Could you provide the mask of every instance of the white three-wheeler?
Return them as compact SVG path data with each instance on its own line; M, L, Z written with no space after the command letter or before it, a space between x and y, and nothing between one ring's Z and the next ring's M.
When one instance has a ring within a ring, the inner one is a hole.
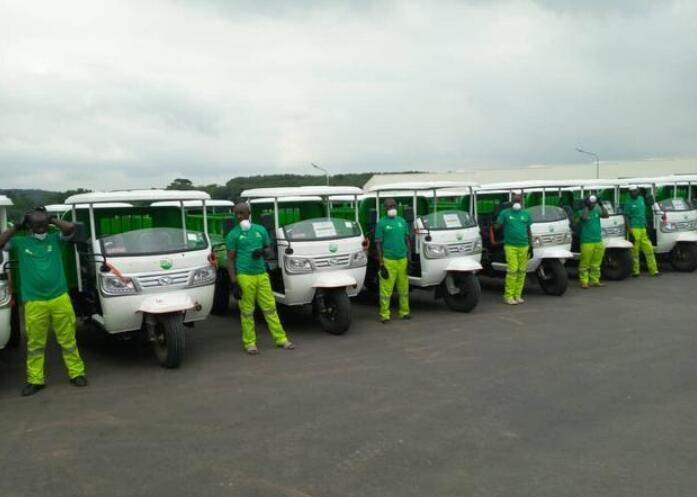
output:
M564 189L571 195L562 197L563 207L567 210L572 220L577 212L584 207L583 200L591 195L596 195L598 204L603 206L608 214L608 218L600 218L602 234L602 238L605 249L602 265L602 273L604 278L610 280L622 280L630 276L632 269L632 243L628 241L626 225L624 217L620 212L620 207L615 200L615 187L612 180L575 180L574 186ZM575 231L572 249L575 261L580 259L580 239Z
M71 206L72 219L83 223L87 236L79 237L74 245L75 269L75 288L70 292L78 315L97 323L111 335L144 330L160 363L165 367L177 367L182 361L185 344L184 326L206 318L212 306L216 269L205 221L206 212L204 207L202 231L190 229L187 224L184 202L194 200L205 203L210 199L207 193L195 191L153 190L136 190L78 194L67 199L65 203ZM96 208L101 205L116 202L128 203L130 207ZM157 201L177 201L179 207L153 206ZM88 208L77 208L84 203Z
M476 190L478 210L478 217L484 239L483 265L485 274L494 275L505 273L507 268L505 257L502 234L496 235L493 226L500 211L510 206L513 193L521 193L523 197L523 206L530 214L532 218L531 230L533 241L527 272L536 274L542 291L549 295L562 296L568 288L568 275L565 266L566 260L574 258L571 251L572 233L569 218L566 211L560 206L563 188L570 186L567 182L538 181L485 184Z
M653 245L656 255L669 260L675 271L690 272L697 270L697 210L693 204L697 187L697 175L676 175L652 178L627 178L616 181L616 197L619 204L624 204L629 198L629 186L634 185L638 186L646 201L647 231Z
M357 295L364 282L367 259L364 235L358 222L357 199L363 192L357 187L325 186L307 186L292 188L264 188L245 190L241 195L250 202L253 222L263 225L269 233L274 250L274 258L268 262L270 278L274 294L278 303L288 306L300 306L312 304L321 324L326 331L333 334L344 334L351 325L351 310L349 298ZM354 209L333 209L331 198L353 197Z
M476 219L476 208L473 191L474 183L441 181L387 184L368 189L366 197L363 201L367 228L374 243L374 229L384 211L384 199L394 198L398 206L398 210L413 229L411 263L409 278L410 288L433 290L436 298L442 298L451 310L468 313L477 306L481 293L477 272L481 270L482 241ZM368 281L377 286L379 266L378 261L373 257L369 269Z
M20 338L18 306L13 297L11 281L11 274L9 258L9 253L5 251L0 251L0 349L7 347L16 347L19 343ZM0 195L0 233L8 229L7 208L13 205L12 201L4 195Z

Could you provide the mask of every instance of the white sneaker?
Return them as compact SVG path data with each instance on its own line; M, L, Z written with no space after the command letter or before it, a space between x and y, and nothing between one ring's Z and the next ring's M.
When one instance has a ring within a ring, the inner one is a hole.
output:
M518 305L518 301L515 299L507 299L503 302L508 305Z
M525 300L521 298L518 298L517 300L517 304L524 304L525 302Z

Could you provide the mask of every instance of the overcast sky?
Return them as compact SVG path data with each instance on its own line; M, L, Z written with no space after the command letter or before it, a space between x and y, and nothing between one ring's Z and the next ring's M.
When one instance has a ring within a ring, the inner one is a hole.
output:
M447 1L213 0L107 0L63 1L0 0L0 188L20 187L67 188L82 186L101 189L166 185L173 177L187 177L198 183L223 182L235 175L287 172L312 173L308 163L314 161L337 173L376 170L444 170L585 161L573 149L580 144L608 159L697 156L697 2L693 0L664 1L630 0Z

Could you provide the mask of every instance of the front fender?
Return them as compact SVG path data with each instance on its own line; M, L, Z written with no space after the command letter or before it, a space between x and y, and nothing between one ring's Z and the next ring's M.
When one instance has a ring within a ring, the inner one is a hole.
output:
M357 282L355 278L347 274L337 273L328 273L319 275L312 285L313 288L330 288L353 287L357 286Z
M188 295L180 293L165 293L147 297L143 299L137 311L150 314L160 314L178 312L183 312L194 308L196 304Z
M573 255L568 249L561 247L541 247L533 249L533 257L536 259L573 259Z
M472 272L479 271L483 269L480 263L470 258L460 257L461 258L456 258L449 262L446 268L446 272Z
M697 232L687 232L683 233L680 233L675 241L677 242L675 243L686 242L697 242Z
M633 248L633 244L629 241L625 239L621 238L611 238L609 239L603 240L606 249L629 249Z

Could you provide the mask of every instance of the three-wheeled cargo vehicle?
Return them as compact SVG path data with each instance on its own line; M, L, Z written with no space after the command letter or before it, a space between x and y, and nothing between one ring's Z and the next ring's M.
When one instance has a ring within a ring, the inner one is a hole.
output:
M380 217L385 215L383 203L386 198L394 198L397 203L399 213L413 229L410 258L411 268L409 275L410 288L432 290L436 298L442 298L451 310L462 312L470 312L478 305L481 291L477 273L481 268L482 241L476 219L476 203L474 199L474 183L441 181L434 182L397 183L377 186L368 189L361 203L361 219L370 241L370 247L374 249L374 232ZM379 262L375 251L371 249L366 280L368 290L377 290L378 284Z
M652 178L626 178L616 181L616 201L621 206L629 199L629 187L635 185L639 187L640 193L646 200L647 233L654 247L654 251L659 258L668 259L675 271L690 272L697 270L697 210L693 204L697 187L697 175L676 175Z
M241 195L250 202L252 222L265 226L272 240L273 258L267 262L273 291L278 303L287 306L302 306L311 304L323 328L331 334L343 334L349 329L351 322L351 311L350 298L356 296L364 282L367 259L363 233L358 222L357 199L363 192L358 188L335 186L307 186L292 188L262 188L243 191ZM354 197L353 208L332 207L332 199Z
M170 368L179 366L183 358L185 345L185 326L206 318L212 306L216 267L207 228L205 207L202 224L197 230L188 225L184 202L192 200L202 202L204 206L209 199L208 193L195 191L136 190L77 194L67 199L65 203L71 207L70 219L80 223L76 238L65 258L73 303L77 316L96 323L109 333L145 332L161 365ZM178 206L152 206L159 201L176 201ZM109 204L113 207L100 207Z
M512 197L515 192L521 193L523 197L523 207L530 213L533 222L531 228L533 241L527 272L536 274L539 284L545 294L556 296L564 295L568 287L568 275L565 266L566 261L573 258L571 251L572 236L570 220L565 209L559 206L564 188L569 186L567 182L560 182L539 180L507 183L495 183L483 185L476 190L478 210L478 218L484 241L484 250L482 258L483 273L492 276L505 274L507 267L505 257L502 235L495 233L493 227L500 211L510 206Z
M583 200L591 195L595 195L607 212L609 217L600 219L602 238L605 248L605 252L601 268L603 278L610 280L622 280L630 276L632 269L632 243L628 241L626 225L624 216L619 212L620 208L615 201L615 188L611 180L576 180L571 187L565 188L561 198L561 206L568 212L570 219L574 220L577 214L583 207ZM574 227L572 249L575 264L580 258L580 243L578 231L573 223Z
M16 299L14 299L11 280L10 259L9 253L5 251L0 251L0 350L9 347L16 347L20 340L19 311ZM12 201L4 195L0 195L0 232L5 231L8 227L7 208L13 205Z

